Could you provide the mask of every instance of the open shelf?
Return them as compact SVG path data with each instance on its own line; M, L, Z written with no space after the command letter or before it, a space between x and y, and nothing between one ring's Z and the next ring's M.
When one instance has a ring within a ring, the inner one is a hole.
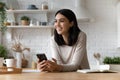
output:
M53 29L55 27L51 26L24 26L21 25L17 26L7 26L7 28L48 28Z
M39 13L37 12L43 13L47 13L49 11L47 10L7 10L7 13Z

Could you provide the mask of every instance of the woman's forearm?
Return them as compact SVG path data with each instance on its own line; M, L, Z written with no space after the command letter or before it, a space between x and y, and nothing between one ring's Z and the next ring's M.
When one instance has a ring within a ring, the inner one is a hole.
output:
M56 69L54 70L60 72L61 72L63 68L63 66L61 65L57 65Z

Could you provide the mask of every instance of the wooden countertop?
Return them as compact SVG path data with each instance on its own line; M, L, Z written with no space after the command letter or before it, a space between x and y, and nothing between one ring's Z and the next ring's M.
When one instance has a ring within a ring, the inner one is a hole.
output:
M52 72L54 73L46 72L23 72L19 74L0 74L0 80L120 80L120 73L88 73L84 74L86 73L74 72Z

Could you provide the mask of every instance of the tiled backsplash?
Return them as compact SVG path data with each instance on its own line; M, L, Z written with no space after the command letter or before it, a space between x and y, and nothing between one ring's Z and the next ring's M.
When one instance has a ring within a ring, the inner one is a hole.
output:
M30 52L26 51L22 52L25 54L25 57L28 61L29 59L29 65L28 65L30 68L32 60L36 61L36 59L37 59L35 54L40 53L46 53L46 54L49 60L50 56L51 58L51 53L49 43L50 45L50 39L52 35L53 31L51 28L46 29L48 28L22 28L24 29L20 28L14 28L13 30L12 28L11 34L11 35L7 35L7 38L4 39L4 43L8 48L10 52L10 54L15 56L15 51L14 53L11 49L11 46L13 41L16 36L18 37L19 33L22 37L20 40L20 41L23 45L25 47L30 48ZM11 28L8 28L8 30L11 29ZM12 36L10 37L8 36ZM11 40L9 39L11 38Z

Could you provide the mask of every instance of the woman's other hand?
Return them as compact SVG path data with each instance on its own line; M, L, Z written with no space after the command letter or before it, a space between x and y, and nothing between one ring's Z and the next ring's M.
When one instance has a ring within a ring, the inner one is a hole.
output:
M47 71L53 72L56 71L60 71L62 68L62 66L58 65L56 59L52 58L51 62L50 60L46 61L47 65L47 69L46 67Z
M47 61L46 60L40 61L42 62L38 61L37 65L37 69L41 70L42 71L46 71L47 63Z
M62 67L61 65L58 65L56 59L52 58L52 60L45 60L41 62L38 62L37 67L39 70L44 71L54 72L55 71L61 71Z

